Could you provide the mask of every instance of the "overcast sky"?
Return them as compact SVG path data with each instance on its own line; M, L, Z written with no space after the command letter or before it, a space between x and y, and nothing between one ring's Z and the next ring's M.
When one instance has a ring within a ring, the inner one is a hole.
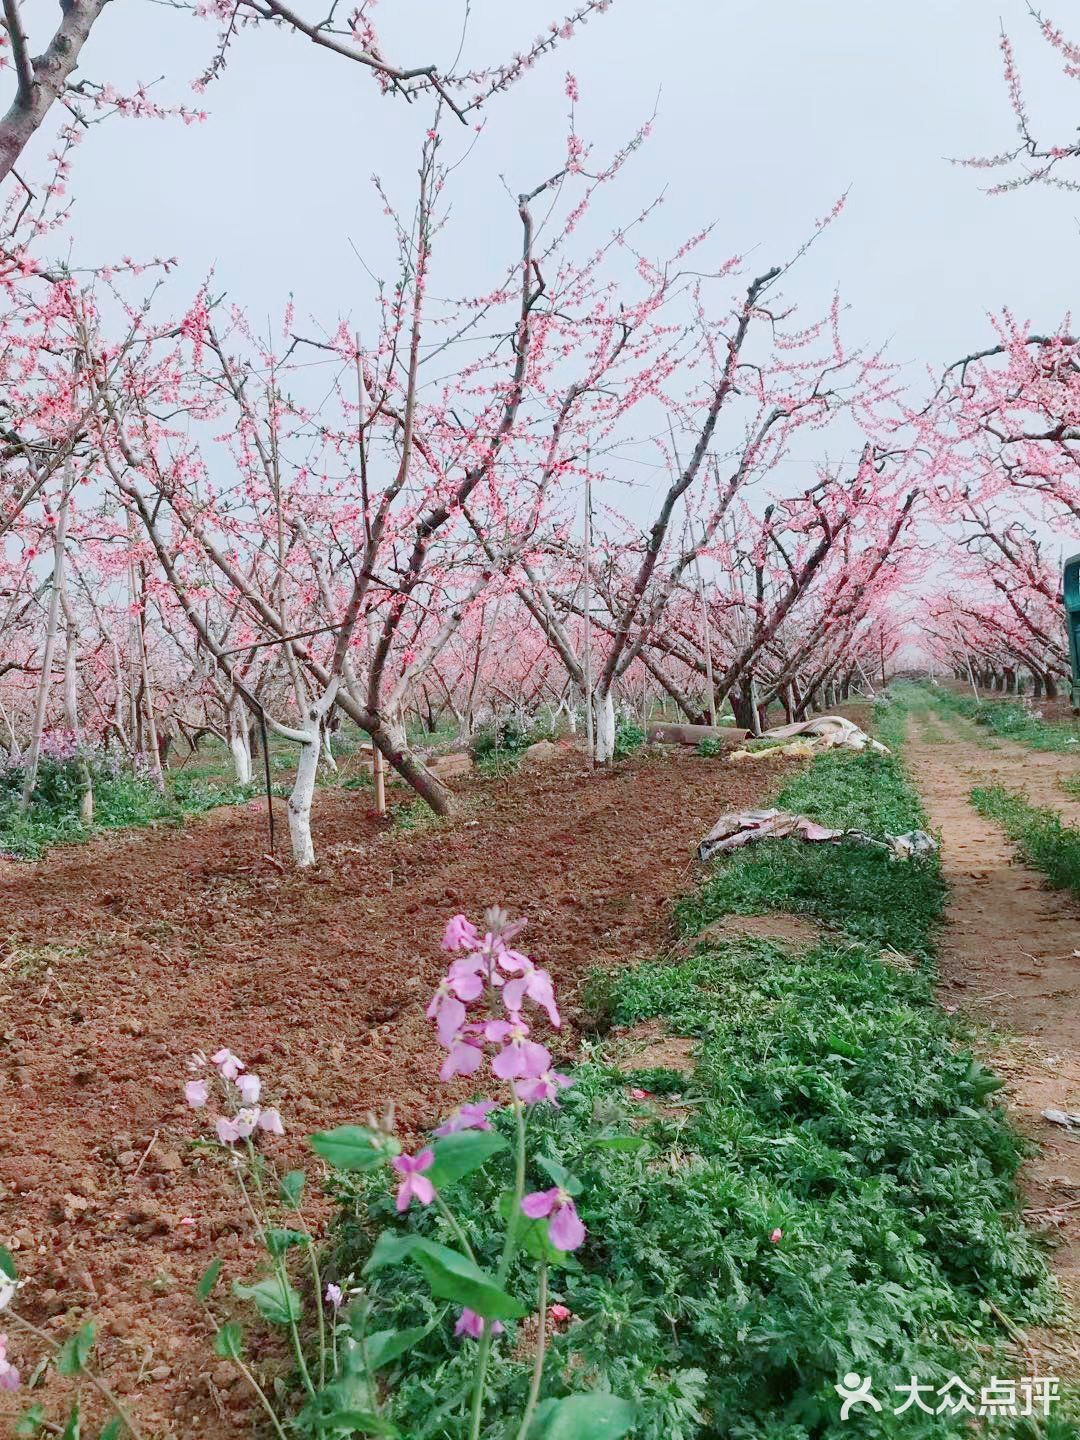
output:
M611 9L488 110L488 126L453 185L455 232L502 263L516 239L516 221L498 176L515 192L543 177L560 158L564 123L563 76L572 68L581 87L579 130L606 153L658 105L654 136L606 203L611 223L666 186L667 202L649 230L657 254L713 219L722 253L754 251L766 264L785 256L845 188L852 188L847 214L803 265L796 289L817 304L838 284L867 340L889 340L896 360L937 365L986 339L986 311L1005 305L1049 328L1070 306L1076 263L1075 198L1039 188L992 200L982 193L985 176L950 165L945 157L1003 150L1014 138L997 49L999 13L1017 40L1034 109L1054 138L1076 130L1078 87L1059 77L1020 0L907 0L901 5L847 0L614 0ZM76 161L77 251L83 261L156 253L179 255L186 287L214 265L218 282L255 311L277 312L291 289L299 310L330 319L358 304L368 290L351 245L366 253L385 231L368 179L374 170L401 184L415 169L416 143L430 110L378 98L368 73L287 33L259 33L236 44L226 73L201 100L185 90L213 47L215 26L154 3L112 4L84 53L83 74L124 84L167 76L155 93L210 109L205 125L113 120L92 135ZM376 10L388 50L405 62L452 61L463 8L456 0L383 0ZM505 56L558 15L559 0L473 0L466 55L477 62ZM39 38L56 11L50 0L31 0L31 39ZM477 260L472 251L460 255L463 279Z
M440 292L480 292L500 274L518 242L518 222L500 176L514 194L543 178L562 161L565 121L564 75L571 68L580 85L579 130L606 155L657 108L653 137L604 199L596 224L605 232L663 189L666 202L650 223L646 248L661 256L709 221L717 224L713 258L745 253L756 270L786 258L848 187L847 212L802 263L787 287L815 317L838 286L849 308L848 335L888 350L915 387L925 386L924 372L988 342L987 312L1006 306L1045 330L1061 323L1071 303L1077 256L1076 197L1036 187L993 200L984 194L986 174L952 166L946 157L999 152L1015 141L998 54L999 15L1015 37L1038 128L1054 139L1075 132L1080 87L1062 78L1028 16L1025 0L869 0L613 0L612 8L488 109L482 136L446 126L449 157L476 141L452 181L453 225L436 258ZM182 264L169 289L180 303L212 267L216 286L255 314L279 317L291 291L299 320L313 315L329 329L343 312L362 325L372 289L353 248L379 269L390 237L369 179L377 171L403 199L411 197L420 136L430 122L430 106L382 99L367 72L290 34L263 29L236 42L225 75L200 99L187 88L214 49L216 26L160 4L111 4L84 52L83 75L125 86L166 76L154 95L210 109L205 125L112 120L95 131L76 158L75 256L82 263L177 254ZM387 53L401 63L451 65L460 40L462 0L383 0L376 10ZM464 55L476 65L507 57L559 14L559 0L473 0ZM29 0L31 43L42 40L55 15L53 0ZM324 14L325 0L307 0L305 13Z

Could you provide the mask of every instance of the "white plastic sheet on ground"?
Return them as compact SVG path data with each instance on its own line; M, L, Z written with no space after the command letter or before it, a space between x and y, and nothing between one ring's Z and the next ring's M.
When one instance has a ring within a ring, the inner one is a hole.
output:
M791 742L758 750L742 749L734 751L728 759L733 762L767 761L783 755L806 759L823 750L837 747L857 751L871 749L878 753L889 754L888 747L869 736L849 719L836 715L824 715L805 721L770 729L761 736L762 740Z
M720 818L699 844L698 857L703 862L720 853L724 853L767 838L782 838L793 836L812 843L832 843L847 839L887 850L896 859L906 859L936 850L937 846L932 836L920 830L877 838L857 830L831 828L820 825L807 816L775 809L729 812Z

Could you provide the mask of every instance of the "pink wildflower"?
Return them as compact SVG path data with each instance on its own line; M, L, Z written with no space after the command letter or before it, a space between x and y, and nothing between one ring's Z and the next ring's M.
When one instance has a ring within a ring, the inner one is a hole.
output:
M478 1339L482 1337L485 1324L484 1318L465 1306L456 1324L454 1334L459 1337L464 1336ZM504 1328L498 1320L490 1322L490 1330L493 1335L502 1333Z
M260 1119L260 1112L256 1109L240 1109L234 1117L220 1117L216 1123L216 1131L219 1141L223 1144L232 1144L239 1140L248 1138L254 1131Z
M530 1193L522 1198L521 1209L525 1215L533 1219L550 1217L548 1234L552 1245L563 1251L573 1251L582 1244L586 1236L586 1230L577 1213L573 1198L563 1188L555 1186L546 1191Z
M479 1102L462 1104L433 1132L436 1136L441 1137L471 1129L489 1131L493 1128L487 1118L489 1112L499 1108L496 1102L489 1100Z
M280 1113L276 1107L267 1107L258 1112L258 1128L267 1134L283 1135L285 1131Z
M539 1076L521 1081L517 1088L519 1098L528 1105L545 1101L556 1103L559 1089L570 1087L574 1083L568 1076L549 1069Z
M502 969L509 973L515 974L522 970L532 968L532 961L524 954L506 946L499 937L485 936L485 942L494 947L498 962Z
M635 1100L641 1101L652 1097L652 1092L639 1088L632 1088L629 1092L630 1097Z
M341 1306L343 1299L343 1290L337 1285L332 1283L327 1285L325 1293L325 1301L329 1304L336 1310Z
M261 1080L256 1074L246 1073L238 1076L235 1082L245 1105L252 1106L257 1104L260 1096L261 1088Z
M0 1334L0 1390L12 1391L19 1387L20 1379L20 1374L17 1368L7 1360L6 1353L7 1338L6 1334Z
M396 1207L399 1213L408 1209L413 1198L423 1205L430 1205L435 1197L435 1190L430 1180L422 1173L432 1167L435 1158L432 1150L427 1148L414 1157L399 1155L392 1160L392 1167L404 1177L398 1189L396 1197Z
M192 1108L201 1108L207 1104L209 1090L208 1083L204 1080L193 1080L186 1083L184 1087L185 1102Z
M783 1238L783 1231L779 1228L775 1228L771 1233L769 1238L771 1243L776 1244Z
M467 1011L464 1004L441 985L427 1008L427 1017L436 1020L439 1043L448 1048L453 1044L454 1038L465 1024Z
M525 995L546 1011L553 1026L559 1029L561 1022L555 1000L553 984L550 975L546 970L532 966L529 961L522 976L507 982L503 991L503 999L508 1011L519 1011Z
M235 1081L240 1072L245 1068L244 1063L227 1048L223 1047L210 1057L212 1063L225 1080Z
M549 1314L556 1325L561 1324L570 1319L572 1314L568 1307L557 1303L549 1306Z
M473 1075L483 1061L483 1051L479 1041L472 1040L462 1028L453 1038L448 1047L449 1052L440 1069L440 1078L446 1082L457 1075Z
M479 936L476 927L461 913L451 918L447 924L441 944L443 949L456 950L475 947L479 941Z
M519 1015L513 1013L508 1021L491 1021L485 1027L485 1037L490 1041L503 1044L504 1048L495 1057L492 1063L493 1072L501 1079L536 1079L551 1068L552 1061L550 1053L544 1046L528 1040L529 1028Z

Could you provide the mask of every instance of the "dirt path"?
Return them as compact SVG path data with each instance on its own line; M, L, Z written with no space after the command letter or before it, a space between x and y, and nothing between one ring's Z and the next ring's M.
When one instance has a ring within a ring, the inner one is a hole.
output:
M928 712L941 728L942 738L947 741L960 740L971 748L962 762L971 778L968 789L977 784L985 786L1001 785L1024 791L1030 803L1039 807L1056 810L1066 824L1080 827L1080 796L1064 790L1061 782L1080 780L1080 753L1035 751L1016 742L997 737L985 728L954 712L936 710Z
M98 1321L109 1381L127 1399L149 1436L221 1440L250 1432L250 1398L225 1363L214 1363L192 1286L212 1256L225 1256L227 1279L250 1275L257 1257L224 1168L191 1146L199 1119L181 1103L187 1055L227 1044L259 1070L291 1133L277 1146L289 1163L307 1163L302 1137L311 1130L362 1118L392 1097L405 1127L426 1125L455 1099L439 1084L423 1009L441 971L438 941L447 916L498 901L531 917L532 949L571 993L566 1048L573 1045L572 981L594 964L615 964L652 953L668 938L670 901L691 883L693 848L722 810L761 801L764 780L687 754L631 762L591 777L573 755L508 781L472 784L473 819L408 835L386 833L357 794L323 794L315 814L319 869L282 875L263 860L265 815L225 810L181 830L134 834L55 854L36 866L7 866L0 876L0 1240L10 1245L29 1281L19 1300L29 1317L64 1335L90 1314ZM0 1394L0 1432L7 1435L15 1397Z
M1072 1135L1041 1118L1045 1108L1080 1112L1080 908L1064 894L1047 889L1039 875L1018 864L998 825L979 816L967 799L973 785L997 783L1025 791L1032 802L1066 808L1061 790L1051 800L1052 767L1034 765L1031 752L998 741L992 750L976 744L961 725L950 729L939 714L944 730L939 736L912 717L906 756L935 829L942 836L944 866L950 889L948 924L941 957L942 1002L996 1031L993 1063L1006 1080L1006 1097L1022 1130L1038 1142L1041 1153L1024 1167L1031 1222L1052 1235L1055 1267L1070 1305L1080 1314L1080 1131ZM1045 1373L1080 1375L1080 1349L1075 1328L1033 1337ZM1061 762L1062 757L1048 754L1037 759Z

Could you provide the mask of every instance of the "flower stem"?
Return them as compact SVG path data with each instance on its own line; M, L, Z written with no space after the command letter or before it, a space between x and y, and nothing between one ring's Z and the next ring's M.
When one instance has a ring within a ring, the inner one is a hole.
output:
M267 1396L250 1369L242 1359L234 1358L233 1362L256 1393L270 1421L279 1440L289 1440Z
M302 1231L306 1237L306 1245L312 1273L317 1312L319 1348L319 1379L320 1387L325 1384L327 1354L325 1309L320 1269L318 1262L316 1243L307 1225L298 1209L297 1218Z
M540 1268L538 1308L539 1329L531 1383L527 1405L515 1440L525 1440L539 1397L544 1368L547 1334L547 1284L548 1270L546 1262L542 1262Z
M519 1214L525 1186L526 1152L526 1128L524 1107L518 1096L514 1082L510 1081L517 1135L514 1195L508 1219L502 1254L497 1273L497 1282L500 1288L504 1285L515 1250ZM485 1319L477 1359L477 1371L472 1400L469 1440L479 1440L482 1419L484 1395L492 1341L492 1321Z
M292 1346L301 1378L309 1396L314 1397L316 1392L305 1358L297 1324L291 1316L291 1304L288 1325ZM259 1215L255 1208L241 1172L237 1169L236 1174L238 1183L256 1228L261 1244L270 1251L266 1241L268 1226L264 1218ZM287 1294L290 1288L287 1268L282 1257L272 1255L274 1266L283 1294ZM265 1204L265 1196L255 1160L254 1148L248 1138L247 1145L254 1182L261 1201Z
M435 1191L435 1202L440 1213L450 1226L453 1233L470 1260L476 1263L475 1255L464 1231L454 1215L443 1199L440 1193Z

